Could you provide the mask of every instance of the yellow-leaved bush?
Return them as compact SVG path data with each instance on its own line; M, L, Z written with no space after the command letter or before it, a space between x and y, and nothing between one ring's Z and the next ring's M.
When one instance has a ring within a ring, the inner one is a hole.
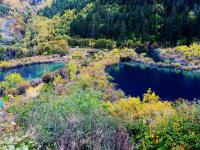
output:
M164 118L171 116L175 114L175 109L172 107L171 102L163 101L165 102L160 101L160 98L153 92L149 89L145 95L144 93L144 96L142 100L138 97L131 97L126 99L126 98L121 99L113 103L109 102L105 102L103 105L104 108L108 110L109 114L113 116L114 117L118 117L122 119L126 122L130 122L130 123L137 119L144 119L153 125L153 124L157 122L161 122Z
M200 55L200 45L195 43L189 46L184 45L175 47L175 49L180 50L178 51L183 51L186 56L190 55L188 56L192 57L190 56L199 57Z
M67 65L67 68L69 72L69 78L70 80L74 80L76 78L77 74L78 68L76 64L76 63L71 61L71 63L70 61Z

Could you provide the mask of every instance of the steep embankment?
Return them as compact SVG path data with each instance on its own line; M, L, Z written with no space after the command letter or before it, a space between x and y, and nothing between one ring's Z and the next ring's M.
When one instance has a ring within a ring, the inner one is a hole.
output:
M1 42L2 45L8 45L8 44L13 42L13 41L21 39L22 36L23 35L17 32L15 32L12 30L13 26L13 25L16 21L15 19L11 19L5 18L3 22L1 27L1 31L0 33L2 36L3 40Z
M0 20L1 18L0 25L1 23L0 33L2 37L1 45L10 45L14 44L18 42L22 39L25 32L28 20L37 14L38 11L49 4L51 2L48 0L27 0L23 1L17 0L4 0L2 6L3 7L7 8L8 10L3 16L2 14Z

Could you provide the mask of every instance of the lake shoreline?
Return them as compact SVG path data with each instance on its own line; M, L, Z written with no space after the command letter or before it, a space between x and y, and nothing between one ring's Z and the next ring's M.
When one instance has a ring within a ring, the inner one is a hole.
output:
M105 70L106 73L108 73L112 80L108 81L113 84L113 90L122 90L125 96L130 96L135 97L140 96L141 98L147 89L150 88L161 97L162 100L167 101L172 101L177 100L184 99L190 102L196 102L197 99L199 99L198 88L199 90L199 86L200 79L199 81L200 74L199 72L180 70L169 68L163 67L159 67L155 65L153 67L151 64L143 63L136 61L123 61L117 63L113 65L109 65Z
M20 68L20 67L33 65L40 64L50 63L59 62L64 62L63 58L58 55L49 55L47 56L40 56L28 57L20 59L8 61L4 61L0 62L1 64L2 62L5 63L1 66L0 67L0 71L4 72L5 71L10 70L8 69L13 69Z
M172 62L168 61L165 62L159 61L158 62L154 61L152 57L146 56L142 56L142 54L138 54L138 56L136 57L131 57L131 56L126 58L120 59L120 61L125 62L134 61L142 64L146 64L151 66L154 67L160 67L172 69L175 69L183 71L191 71L200 72L200 67L198 65L188 66L188 64L186 64L184 65L176 61L176 60ZM159 57L163 59L163 58L167 60L171 59L169 58L171 57L165 57L163 56L165 55L159 54ZM158 49L159 53L160 53L160 52Z
M162 68L171 69L183 71L191 71L200 72L200 69L194 69L196 68L188 69L183 66L180 66L178 67L174 65L164 64L152 62L148 62L138 59L133 59L130 61L133 61L139 63L148 65L152 67L158 68Z

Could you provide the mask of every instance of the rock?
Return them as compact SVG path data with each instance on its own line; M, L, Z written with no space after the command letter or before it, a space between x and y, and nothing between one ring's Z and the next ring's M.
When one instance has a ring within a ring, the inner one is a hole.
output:
M39 78L39 79L32 80L30 83L30 86L35 87L41 83L42 81L43 80Z

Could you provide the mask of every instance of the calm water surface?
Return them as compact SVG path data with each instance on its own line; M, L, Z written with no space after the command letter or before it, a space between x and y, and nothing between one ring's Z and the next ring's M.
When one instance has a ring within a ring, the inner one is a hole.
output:
M59 62L55 62L53 63L37 64L32 65L28 66L24 66L19 68L11 69L7 70L3 72L0 72L0 81L2 81L6 75L7 75L11 73L17 73L21 74L24 78L30 80L41 77L44 73L51 72L63 67L64 67L64 63Z
M116 83L116 88L124 91L126 95L137 96L141 96L149 89L147 88L152 88L162 99L167 100L173 100L178 98L182 98L190 100L194 100L194 98L200 98L200 74L199 72L191 71L182 71L173 69L165 68L160 68L149 66L151 65L142 64L135 62L121 62L123 63L116 64L105 69L114 79L113 82Z

